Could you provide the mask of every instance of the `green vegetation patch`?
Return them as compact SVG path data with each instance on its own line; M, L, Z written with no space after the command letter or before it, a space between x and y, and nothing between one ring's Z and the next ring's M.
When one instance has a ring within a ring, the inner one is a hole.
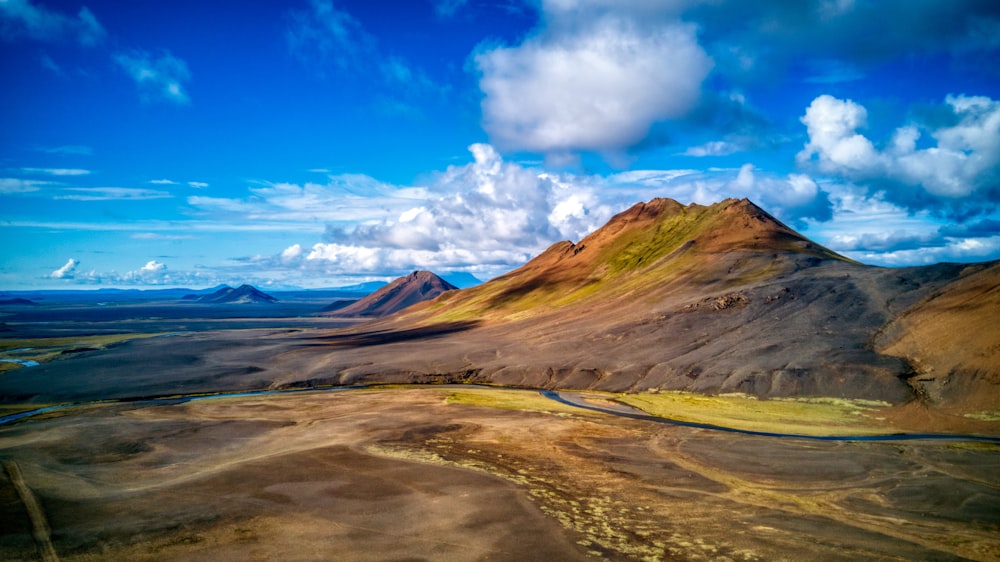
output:
M706 395L677 391L660 391L653 393L620 395L616 400L656 416L682 421L701 423L754 431L814 435L866 435L892 433L895 429L885 426L877 417L878 410L890 404L876 401L830 398L759 399L743 394Z
M132 340L158 336L163 334L153 333L126 333L122 334L24 339L0 339L0 359L15 359L21 361L31 361L42 363L71 356L76 353L104 349L112 345ZM14 362L0 362L0 372L21 367L21 364Z
M581 414L587 413L579 408L557 402L542 396L536 390L496 389L471 389L447 389L448 395L445 400L447 404L457 404L514 410Z
M981 421L994 422L1000 422L1000 411L987 411L983 412L970 413L964 414L964 417Z

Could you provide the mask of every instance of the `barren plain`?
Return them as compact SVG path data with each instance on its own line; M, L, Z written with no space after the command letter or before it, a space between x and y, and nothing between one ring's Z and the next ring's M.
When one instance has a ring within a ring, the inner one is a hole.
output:
M450 560L804 560L994 560L1000 557L1000 445L962 441L838 442L747 436L622 418L546 400L535 391L425 386L312 392L171 402L92 405L54 412L0 428L0 453L7 467L0 488L3 528L0 547L5 559L38 559L30 518L9 469L15 466L51 529L42 539L64 560L143 559ZM596 404L614 396L590 396Z

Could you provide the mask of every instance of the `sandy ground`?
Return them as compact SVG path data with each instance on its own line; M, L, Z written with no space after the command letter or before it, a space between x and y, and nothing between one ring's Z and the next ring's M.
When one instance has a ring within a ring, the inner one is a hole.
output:
M55 552L63 560L131 559L238 560L565 560L588 559L775 560L911 560L1000 560L1000 447L959 443L831 443L739 436L624 419L596 413L524 411L448 403L449 390L428 388L284 395L151 406L115 405L64 411L0 428L0 461L14 465L45 516ZM40 559L28 513L8 470L0 478L0 559Z

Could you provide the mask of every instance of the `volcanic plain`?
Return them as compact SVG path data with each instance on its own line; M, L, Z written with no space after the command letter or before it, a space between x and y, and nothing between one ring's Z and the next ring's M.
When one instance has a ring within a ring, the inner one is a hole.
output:
M579 243L559 243L522 268L474 288L449 292L381 319L324 316L329 301L283 299L231 305L163 299L138 302L25 303L12 298L0 312L0 416L50 409L0 423L0 559L366 560L999 560L1000 554L1000 339L994 318L1000 304L1000 264L950 264L890 271L857 264L807 240L744 200L705 207L658 200L634 207Z

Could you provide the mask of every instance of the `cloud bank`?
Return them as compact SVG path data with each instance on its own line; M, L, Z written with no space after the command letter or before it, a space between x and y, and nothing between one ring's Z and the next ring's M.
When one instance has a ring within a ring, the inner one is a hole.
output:
M496 274L522 263L555 241L563 239L577 239L604 223L613 212L613 207L600 201L592 185L578 184L570 177L559 177L503 160L491 145L477 144L470 146L475 162L462 166L453 166L435 177L420 204L350 229L329 228L324 240L307 249L296 243L267 261L289 267L317 268L330 273L380 273L421 268L474 271Z

